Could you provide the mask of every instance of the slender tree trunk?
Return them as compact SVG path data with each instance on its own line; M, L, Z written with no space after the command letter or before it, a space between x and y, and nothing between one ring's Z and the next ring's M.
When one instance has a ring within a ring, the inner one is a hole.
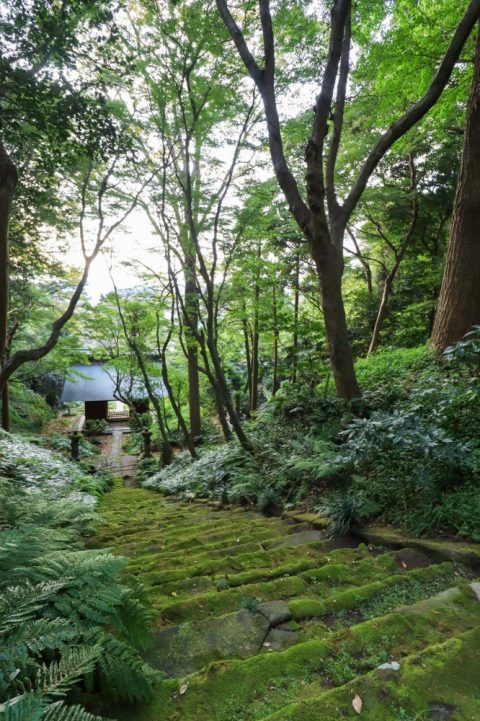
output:
M170 442L168 437L168 433L164 419L160 402L152 388L146 367L141 353L137 345L133 342L133 347L143 378L148 395L154 407L162 441L162 448L161 455L162 465L169 465L172 461L173 456Z
M295 261L294 298L294 316L293 339L292 375L292 383L297 383L298 356L298 330L299 308L299 286L300 260L297 252Z
M192 441L201 434L200 384L199 380L198 357L198 351L196 343L192 333L187 332L187 345L188 353L187 357L188 375L188 386L189 408L190 430ZM195 276L195 257L185 257L185 306L192 323L197 327L199 310L198 307L198 294ZM190 324L186 324L187 330Z
M216 401L217 413L224 437L227 442L231 441L233 437L233 434L229 425L225 408L222 394L219 387L217 383L211 385L213 385L214 392Z
M242 322L244 338L245 355L246 359L247 371L247 380L248 402L248 409L250 410L251 405L252 393L252 368L250 346L248 327L248 324L246 316L246 308L244 302L243 307L244 316Z
M272 395L274 397L278 389L278 374L279 352L279 339L278 316L277 299L276 286L274 282L273 289L273 314L274 336L273 361L272 388Z
M258 281L255 286L254 301L254 316L252 340L251 383L251 389L250 412L256 411L258 404L258 390L259 368L259 310L258 306L260 297L260 289Z
M178 427L181 431L188 449L192 457L196 459L198 458L192 438L182 413L180 405L178 404L172 387L169 378L168 371L164 357L162 360L162 378L173 410L177 419Z
M393 282L393 280L389 274L385 280L383 285L382 296L378 309L371 340L368 351L368 355L376 350L378 346L380 337L380 333L383 327L387 309L388 302Z
M414 193L411 219L407 230L398 250L394 250L395 256L395 261L391 270L387 275L384 281L382 295L375 322L372 336L368 352L369 354L375 351L379 343L381 330L382 330L387 311L388 302L397 273L414 236L418 218L419 210L417 194L417 184L415 164L413 154L410 154L408 158L410 170L410 178L411 184L410 191Z
M207 341L209 351L215 373L219 395L223 405L227 412L234 431L241 446L248 452L252 452L252 446L247 436L244 431L236 411L223 370L215 339L209 334Z
M8 329L9 293L9 224L12 202L18 178L16 168L7 153L0 138L0 367L6 362ZM1 418L3 430L9 431L10 427L9 416L9 404L8 381L1 390L2 410Z
M461 339L475 325L480 325L480 131L480 28L479 30L475 50L474 78L468 104L462 161L453 210L451 233L446 259L444 273L432 335L431 345L439 349L443 349Z

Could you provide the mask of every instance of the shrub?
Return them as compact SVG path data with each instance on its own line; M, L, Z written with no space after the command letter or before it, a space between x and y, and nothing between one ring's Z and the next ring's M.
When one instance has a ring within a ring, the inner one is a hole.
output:
M109 425L107 421L103 419L88 419L85 423L85 432L91 435L100 434L104 432L108 429L108 425Z
M471 446L467 443L461 443L449 436L444 429L408 411L395 411L391 413L376 412L368 419L355 419L343 434L347 440L342 450L344 461L368 479L368 493L384 511L385 519L397 523L417 505L434 502L442 492L460 485L472 477L474 458Z
M43 496L48 497L63 496L67 494L75 493L77 498L83 498L86 503L96 504L95 496L104 490L105 480L102 476L93 476L84 472L80 465L68 461L60 454L37 446L19 437L0 431L0 474L5 476L17 482L18 486L32 492L41 492Z
M369 515L372 509L368 507L367 503L364 497L353 488L349 488L346 492L334 492L327 494L320 505L317 509L319 514L329 519L331 526L332 535L339 536L348 534L352 526L357 525Z
M53 416L51 408L42 396L36 393L19 382L11 382L9 387L10 395L10 420L12 431L29 433L40 432L45 425Z
M237 443L232 442L213 449L202 452L198 461L193 462L189 453L185 452L178 454L171 465L166 467L148 479L143 485L168 494L193 494L217 499L223 501L230 501L250 503L255 501L264 484L253 457L245 452Z

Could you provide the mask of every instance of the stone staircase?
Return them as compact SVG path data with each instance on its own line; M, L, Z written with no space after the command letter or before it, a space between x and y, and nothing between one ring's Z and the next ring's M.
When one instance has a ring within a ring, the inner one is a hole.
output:
M109 493L103 501L96 542L130 558L130 571L146 586L154 609L154 645L145 657L164 677L157 685L154 700L147 706L107 710L119 719L141 721L319 721L360 718L372 721L480 721L480 585L475 580L475 571L435 554L435 561L418 547L391 549L343 539L332 541L301 518L267 518L239 507L218 509L212 503L175 501L142 489L120 488Z

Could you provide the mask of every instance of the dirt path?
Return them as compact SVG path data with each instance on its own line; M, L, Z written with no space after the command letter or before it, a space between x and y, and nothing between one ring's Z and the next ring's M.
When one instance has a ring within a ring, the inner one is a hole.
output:
M475 585L466 570L452 562L435 563L418 551L407 549L392 551L363 545L339 548L307 524L279 518L268 518L237 508L219 510L207 503L174 501L143 489L121 488L107 494L102 504L98 542L130 557L130 571L147 586L155 614L155 638L147 659L165 676L157 685L153 702L140 708L109 709L111 715L127 721L324 721L359 718L377 721L477 721L480 717L480 686L477 679L480 659L480 585Z
M125 486L134 486L137 467L139 460L137 456L129 455L123 453L123 447L124 435L128 429L120 424L116 427L113 427L109 452L106 459L106 466L114 475L122 478Z

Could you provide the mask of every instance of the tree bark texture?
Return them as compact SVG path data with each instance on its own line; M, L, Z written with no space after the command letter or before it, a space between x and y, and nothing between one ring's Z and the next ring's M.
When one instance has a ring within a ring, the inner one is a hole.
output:
M474 76L468 105L462 160L454 204L450 238L447 251L444 273L432 335L431 345L441 350L461 339L470 331L473 325L480 325L480 30L479 28L475 50Z
M9 222L13 198L18 178L17 172L14 164L7 153L0 138L0 367L3 367L6 360L8 332L9 292ZM2 411L2 428L8 432L10 426L9 421L9 405L8 386L6 382L1 389Z

